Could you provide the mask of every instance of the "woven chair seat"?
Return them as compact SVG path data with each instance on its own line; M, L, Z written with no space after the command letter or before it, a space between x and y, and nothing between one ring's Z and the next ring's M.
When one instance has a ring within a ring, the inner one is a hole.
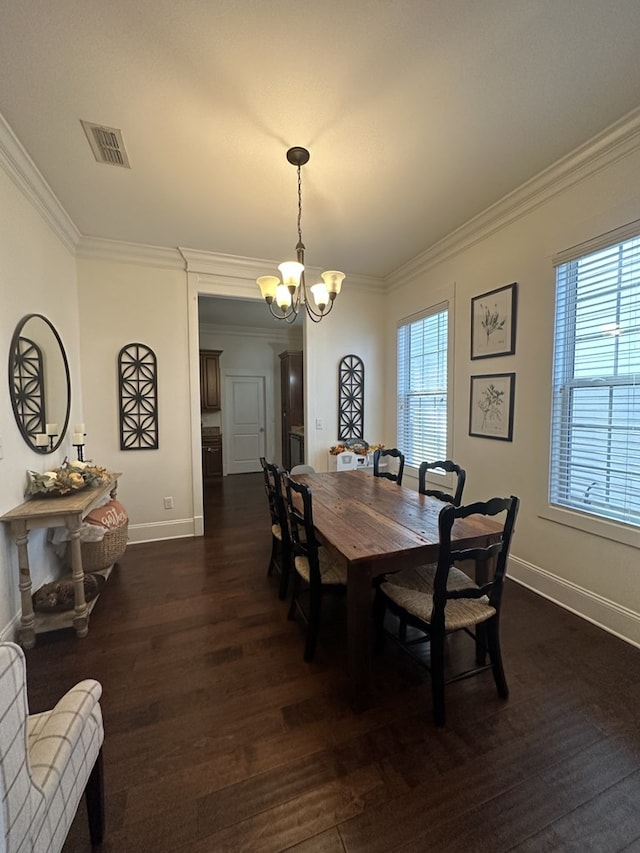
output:
M347 570L345 564L332 558L331 554L323 546L318 549L319 566L323 584L328 585L340 584L347 585ZM309 562L307 556L295 556L295 567L297 571L304 580L310 582L310 575Z
M396 575L381 585L382 591L393 601L409 613L426 622L431 622L433 606L433 578L435 574L435 566L426 566L416 569L406 570L400 573L401 585L396 582ZM445 609L445 630L449 631L462 629L485 621L495 615L495 608L491 607L486 596L476 599L455 599L447 601ZM450 567L447 588L450 591L477 587L466 574L455 567Z
M397 573L388 575L385 579L393 585L426 593L432 593L437 564L435 563L403 570ZM452 591L472 587L476 584L462 571L452 566L448 578L447 589Z
M282 532L280 524L273 524L271 530L273 536L281 542L282 542Z

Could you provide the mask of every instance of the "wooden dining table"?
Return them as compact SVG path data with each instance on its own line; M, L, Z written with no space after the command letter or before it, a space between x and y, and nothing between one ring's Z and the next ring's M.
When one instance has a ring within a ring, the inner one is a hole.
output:
M293 479L311 488L314 525L320 539L332 548L336 556L345 561L347 568L347 614L348 660L352 708L358 712L369 706L371 699L372 677L372 614L373 580L380 575L437 561L439 544L438 517L444 504L436 498L420 495L416 491L362 471L350 471L296 475ZM456 548L484 546L499 539L501 525L494 520L476 517L456 520L452 532L452 540ZM476 581L483 582L487 566L476 566Z

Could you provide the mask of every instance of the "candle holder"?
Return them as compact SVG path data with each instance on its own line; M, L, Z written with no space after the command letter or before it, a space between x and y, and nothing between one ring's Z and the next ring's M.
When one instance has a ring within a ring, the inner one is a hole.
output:
M84 449L86 433L84 430L84 423L80 424L77 424L72 435L72 445L76 448L78 461L84 462Z
M34 435L35 443L35 447L36 451L40 453L45 454L49 452L49 437L44 433L40 433Z
M49 443L49 447L50 451L53 451L53 447L55 442L55 440L57 437L57 433L53 433L55 434L46 434L48 435Z

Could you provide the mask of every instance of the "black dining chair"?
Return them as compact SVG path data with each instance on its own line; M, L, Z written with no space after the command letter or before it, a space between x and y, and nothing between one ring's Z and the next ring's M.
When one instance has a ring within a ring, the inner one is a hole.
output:
M465 470L451 460L444 460L432 462L422 462L419 467L419 477L418 492L421 494L434 497L444 502L453 504L455 506L460 506L464 487L466 479L466 474ZM442 470L450 474L456 474L456 487L454 493L450 494L440 490L428 487L426 481L428 471Z
M286 598L291 568L292 553L289 527L283 492L282 479L283 469L261 457L260 461L263 471L265 492L267 496L271 522L272 545L267 574L269 578L275 570L280 574L280 581L278 594L281 601Z
M455 506L460 506L466 478L466 471L451 460L442 460L431 463L423 462L419 467L419 475L418 492L423 495L433 497L445 503L449 503ZM426 591L433 582L436 565L433 563L413 568L405 569L391 576L393 583L398 586L406 586L410 588L417 583L416 575L421 574L420 588ZM453 495L427 486L427 472L431 470L443 470L448 473L456 475L456 487ZM401 618L399 629L402 638L406 638L406 621Z
M344 595L346 591L347 577L346 565L333 559L329 550L318 541L314 527L311 489L297 482L285 473L284 478L293 552L293 589L288 618L293 620L297 612L307 624L304 660L311 661L314 656L320 621L323 596L327 593ZM309 594L308 611L302 606L301 596L302 588L308 588Z
M458 507L447 504L439 513L439 557L431 578L425 578L424 568L416 573L414 585L396 585L392 574L377 588L374 604L374 620L376 628L376 647L382 650L386 636L390 636L417 661L430 670L434 716L437 726L445 725L445 685L491 669L500 698L508 698L508 688L503 668L499 635L499 624L507 560L520 500L512 496ZM503 517L499 540L484 548L452 549L451 530L456 520L474 516ZM453 673L445 672L445 640L448 635L462 630L474 639L476 646L475 665ZM487 566L496 565L492 575L479 586L452 563L467 560L473 560ZM418 636L402 637L400 630L387 627L384 620L388 610L397 616L399 625L405 623L417 630ZM429 662L415 652L416 645L425 642L430 644ZM487 645L478 656L478 640ZM486 651L490 660L486 664Z
M395 448L379 448L374 451L373 464L373 476L385 478L395 482L400 486L402 482L405 459L404 453ZM391 458L397 461L396 471L382 470L382 464L381 460Z

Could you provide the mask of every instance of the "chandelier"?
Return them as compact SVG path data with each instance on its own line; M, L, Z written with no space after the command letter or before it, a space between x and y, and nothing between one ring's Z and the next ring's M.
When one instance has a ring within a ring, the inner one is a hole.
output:
M313 322L318 323L331 311L336 297L340 292L345 274L336 270L321 273L322 281L311 285L309 289L315 303L315 308L310 301L305 279L304 255L305 247L302 241L301 223L302 209L301 167L309 161L310 155L308 150L302 147L292 147L286 152L287 161L297 167L298 185L298 211L297 222L298 242L296 246L297 260L281 263L278 268L282 276L282 281L278 276L272 275L260 276L256 281L272 315L277 319L293 323L303 304L309 317Z

